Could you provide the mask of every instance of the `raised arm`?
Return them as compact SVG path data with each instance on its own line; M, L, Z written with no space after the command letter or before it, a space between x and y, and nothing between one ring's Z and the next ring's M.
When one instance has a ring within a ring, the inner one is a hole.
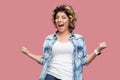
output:
M27 48L23 46L24 47L21 47L20 51L35 61L39 63L40 63L40 56L38 55L36 55L30 52Z
M95 49L95 51L89 55L86 59L86 60L89 64L100 52L101 54L101 51L107 47L107 46L106 42L101 42L100 44L99 42L99 46Z

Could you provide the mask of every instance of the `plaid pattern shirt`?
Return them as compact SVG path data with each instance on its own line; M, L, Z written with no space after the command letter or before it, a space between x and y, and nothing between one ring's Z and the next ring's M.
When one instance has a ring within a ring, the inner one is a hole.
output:
M73 73L73 77L72 80L83 80L82 73L82 69L83 65L87 65L88 63L86 61L87 54L86 53L86 48L84 39L81 35L77 34L76 34L73 32L72 32L70 37L69 39L72 44L73 44L74 50L72 56ZM41 56L40 60L40 64L43 65L43 69L40 76L39 80L44 80L47 74L47 71L50 64L50 61L52 57L52 48L53 44L57 41L56 33L54 34L52 34L46 37L46 38L43 45L43 54L44 52L43 56Z

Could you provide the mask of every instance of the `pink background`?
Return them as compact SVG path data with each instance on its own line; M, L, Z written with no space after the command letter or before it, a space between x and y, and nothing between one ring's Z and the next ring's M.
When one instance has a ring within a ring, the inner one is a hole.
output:
M85 67L84 68L84 76L85 80L120 80L119 73L120 64L119 59L120 55L119 51L120 39L119 33L120 35L120 9L119 0L0 0L0 80L38 80L41 70L42 66L38 64L20 52L20 47L24 45L32 52L39 55L42 55L42 45L45 37L49 34L54 33L55 29L53 24L52 23L51 18L52 10L57 6L60 4L64 4L64 3L72 5L73 8L76 9L77 16L78 20L76 27L75 32L83 35L85 39L87 45L87 49L88 53L92 52L95 49L99 42L106 41L109 47L104 50L102 55L97 57L89 66Z

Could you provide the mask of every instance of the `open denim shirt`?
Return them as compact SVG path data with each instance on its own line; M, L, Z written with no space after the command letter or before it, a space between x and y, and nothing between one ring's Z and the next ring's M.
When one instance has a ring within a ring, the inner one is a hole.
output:
M83 80L82 73L82 69L83 65L87 65L88 63L86 61L87 54L86 53L86 48L85 44L84 39L81 35L77 34L76 34L73 32L72 32L70 37L69 39L72 44L73 44L74 50L72 56L73 73L73 77L72 80ZM39 80L44 80L47 74L48 68L50 64L50 61L52 57L52 47L53 45L57 40L56 34L57 32L56 33L48 36L46 38L43 45L43 54L44 52L43 56L41 56L40 60L40 64L43 65L43 69L40 76Z

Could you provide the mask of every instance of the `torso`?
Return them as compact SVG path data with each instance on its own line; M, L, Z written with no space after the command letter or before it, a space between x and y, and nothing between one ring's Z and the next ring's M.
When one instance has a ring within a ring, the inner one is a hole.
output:
M63 80L63 79L66 80L71 80L72 78L72 60L73 46L70 41L66 42L62 42L58 41L53 45L52 52L53 58L51 59L50 66L48 72L48 74L50 74L54 76Z

